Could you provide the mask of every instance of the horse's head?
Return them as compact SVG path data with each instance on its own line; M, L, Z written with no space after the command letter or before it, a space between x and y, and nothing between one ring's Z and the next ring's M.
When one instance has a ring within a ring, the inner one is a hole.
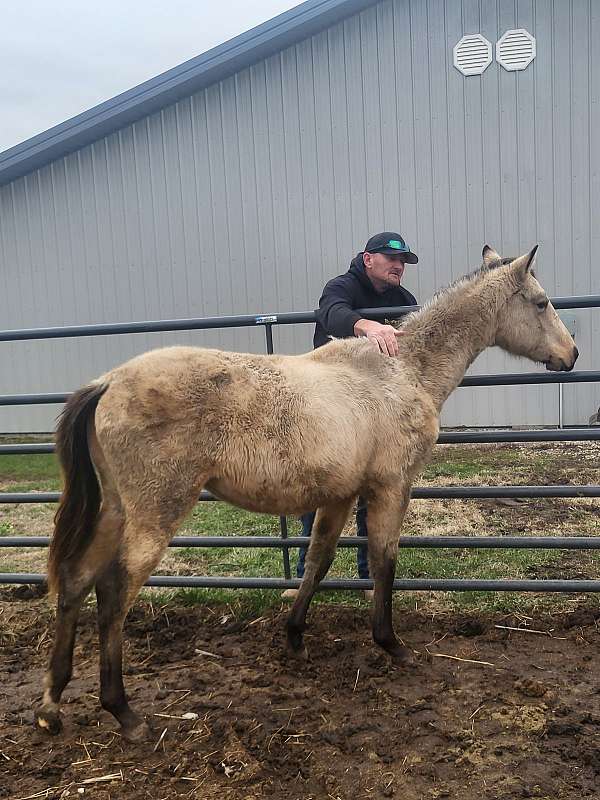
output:
M534 361L544 363L549 371L571 371L578 356L578 350L571 335L559 317L534 273L532 267L537 248L513 260L503 259L493 250L486 245L483 250L484 269L500 269L510 288L509 300L499 309L497 330L494 343L513 354L527 357Z

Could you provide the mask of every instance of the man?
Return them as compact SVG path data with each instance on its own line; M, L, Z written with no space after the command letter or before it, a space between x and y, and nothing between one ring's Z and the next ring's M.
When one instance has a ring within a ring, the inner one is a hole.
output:
M313 341L315 349L325 344L331 337L344 338L352 336L364 336L374 341L382 353L392 357L398 354L397 338L404 334L390 325L363 318L355 309L418 305L415 297L400 284L407 264L418 264L418 258L410 249L401 235L391 232L383 232L370 237L363 250L353 259L347 272L329 281L324 288L316 313L317 319ZM356 515L357 532L359 536L367 537L367 510L365 501L359 497ZM367 547L362 545L356 552L359 578L369 578ZM303 536L310 536L316 512L310 512L301 517ZM302 578L304 574L305 548L300 548L296 577ZM283 592L282 597L291 599L297 595L297 589L288 589ZM366 599L371 599L373 594L371 589L365 592Z

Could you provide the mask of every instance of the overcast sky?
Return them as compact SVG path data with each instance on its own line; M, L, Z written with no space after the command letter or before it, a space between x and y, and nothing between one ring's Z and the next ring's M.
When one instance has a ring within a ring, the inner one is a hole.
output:
M80 0L5 0L2 4L0 38L0 152L209 49L299 4L301 0L196 0L99 0L95 2Z

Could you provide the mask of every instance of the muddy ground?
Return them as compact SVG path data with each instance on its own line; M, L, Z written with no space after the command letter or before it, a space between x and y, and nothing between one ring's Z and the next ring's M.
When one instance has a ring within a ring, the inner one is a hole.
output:
M312 607L307 635L309 660L302 664L286 659L283 645L284 608L259 618L237 619L225 608L157 606L139 600L126 621L126 683L134 703L148 714L154 731L151 743L133 746L122 740L112 717L99 709L94 605L86 607L76 650L76 675L65 693L63 734L53 740L31 726L32 710L39 698L48 653L51 618L45 599L22 597L29 591L23 587L0 591L0 798L73 797L169 800L173 798L362 800L368 798L485 800L598 798L600 791L599 607L574 602L571 611L542 616L396 612L396 627L404 642L417 653L414 666L398 667L370 641L368 609L325 605Z

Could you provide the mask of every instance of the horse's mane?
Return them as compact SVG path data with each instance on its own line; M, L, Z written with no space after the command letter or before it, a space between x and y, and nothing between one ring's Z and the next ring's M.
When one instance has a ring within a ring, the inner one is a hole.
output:
M447 286L437 291L432 297L430 303L440 298L469 283L474 283L479 279L484 277L492 271L498 269L511 263L515 260L515 257L507 257L488 267L484 264L467 274L458 278Z
M484 277L492 271L512 263L516 257L506 257L500 259L498 262L490 266L483 264L471 272L456 279L447 286L440 289L416 311L408 313L399 320L391 320L398 327L403 326L410 321L417 318L437 304L442 300L449 297L468 285L476 282Z

